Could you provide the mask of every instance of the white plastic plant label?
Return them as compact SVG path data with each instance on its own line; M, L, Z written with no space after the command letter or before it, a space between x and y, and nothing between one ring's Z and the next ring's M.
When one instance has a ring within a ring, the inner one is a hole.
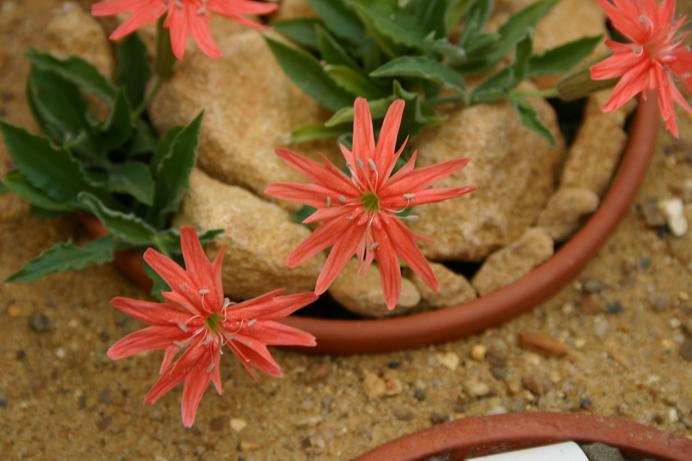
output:
M589 461L585 454L577 444L572 441L563 443L508 452L504 453L481 457L467 459L466 461Z

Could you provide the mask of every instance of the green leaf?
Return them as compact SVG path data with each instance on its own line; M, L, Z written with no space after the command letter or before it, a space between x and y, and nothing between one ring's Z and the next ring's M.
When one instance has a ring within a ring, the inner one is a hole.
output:
M73 211L75 208L63 202L54 200L48 196L42 191L34 186L18 171L12 171L2 178L0 184L8 191L30 204L48 210L62 212Z
M1 181L0 182L0 195L2 195L8 193L9 191L5 184Z
M300 143L337 137L341 134L350 130L348 126L339 125L332 127L328 127L322 124L319 123L315 124L309 124L303 125L295 129L291 133L291 143Z
M153 227L132 213L126 213L114 210L106 206L95 196L87 192L81 192L78 197L81 203L85 205L99 220L103 226L107 228L116 238L135 247L148 246L155 241L157 233Z
M169 153L172 145L176 138L185 127L177 126L166 131L161 137L155 149L151 162L151 171L154 172L158 171L163 160Z
M516 97L512 97L512 102L519 115L522 122L525 126L536 132L550 142L552 146L558 145L554 137L550 131L543 123L540 119L537 112L534 107L530 105L527 101L522 98L514 96Z
M15 166L33 186L44 191L52 199L63 202L74 203L80 191L92 191L94 187L88 182L86 173L80 164L66 149L54 149L45 138L33 135L22 129L0 121L0 127L8 150Z
M451 33L459 22L469 11L475 0L447 0L448 6L445 15L445 31L444 35L447 36Z
M322 23L318 19L308 18L299 18L280 21L273 23L274 29L292 41L305 47L315 50L318 48L318 38L315 29Z
M325 69L338 85L355 96L361 96L367 99L378 99L386 96L388 92L386 91L366 75L355 69L345 66L338 66L326 65Z
M363 21L371 24L378 33L397 44L413 48L420 49L423 40L427 34L425 30L418 21L416 17L404 10L397 8L395 2L364 0L347 0L349 4L355 9Z
M134 132L132 136L131 141L127 148L131 157L134 156L147 153L152 153L156 150L157 142L157 136L149 125L141 118L137 118L135 121Z
M27 82L27 98L33 113L42 130L59 146L78 138L81 133L90 131L90 126L86 116L87 112L87 105L77 87L72 83L53 73L32 66Z
M144 163L132 161L112 165L108 173L108 190L111 192L128 194L133 197L139 202L146 205L153 205L155 188L153 179L148 165Z
M364 37L364 28L357 14L345 4L343 0L308 0L309 5L317 12L328 30L338 37L349 41L355 44L362 42Z
M153 209L157 214L159 223L163 223L163 218L169 213L177 211L182 197L188 186L188 180L196 161L197 149L199 142L201 125L203 118L203 111L188 125L183 128L173 140L168 151L160 160L154 172L156 186L155 191Z
M8 277L6 281L10 283L22 283L34 281L51 274L73 270L79 270L91 265L101 264L112 261L114 245L112 236L106 236L77 247L72 241L57 244L42 253L36 258L28 262L22 269Z
M495 32L480 32L471 37L467 43L466 47L464 48L467 55L477 55L497 45L497 43L500 39L500 35Z
M459 39L459 43L463 48L467 49L471 39L479 33L482 32L490 17L493 10L494 4L494 0L475 0L469 9L464 25L463 31Z
M513 70L510 66L498 72L487 79L482 83L476 87L470 97L471 104L486 103L492 103L503 97L508 95L509 91L514 87L516 81Z
M131 109L124 91L120 90L117 94L114 104L108 119L98 126L94 138L94 143L101 152L106 153L125 144L131 138L133 130Z
M34 50L29 50L28 57L33 66L44 71L51 72L69 81L88 92L100 97L100 98L111 104L116 96L116 87L110 82L90 63L78 57L73 56L66 59L58 59L48 54L41 53Z
M321 59L328 64L335 65L344 65L356 69L360 67L356 62L340 44L321 26L316 26L315 28L320 55Z
M447 35L446 28L446 13L448 9L448 0L412 0L408 6L408 10L416 17L426 33L434 32L436 36L443 37Z
M345 107L335 112L331 118L325 122L325 126L331 128L336 127L344 123L353 121L354 114L354 110L352 106ZM368 102L372 115L373 119L383 118L387 109L395 99L394 95L380 100L372 100Z
M332 110L337 110L343 107L353 105L353 96L339 86L327 73L316 59L305 52L265 36L267 42L275 58L289 78L307 94L324 106Z
M560 74L568 71L574 66L589 56L602 39L602 35L586 37L572 41L544 52L543 54L532 56L529 62L528 78L532 78L543 75Z
M514 60L512 66L515 81L515 85L517 85L522 81L523 81L528 71L529 61L532 51L532 47L533 43L531 30L529 30L525 37L517 43L514 55Z
M151 75L146 47L140 38L137 33L131 33L117 43L116 50L117 65L116 82L125 88L127 98L130 103L131 107L138 107L144 100L146 91L146 87Z
M316 211L316 208L306 205L303 206L303 207L291 215L291 220L296 223L300 224L311 215Z
M461 94L465 94L466 90L464 82L458 73L453 69L431 58L424 56L403 56L387 63L370 74L371 76L378 77L412 77L425 79L440 84Z

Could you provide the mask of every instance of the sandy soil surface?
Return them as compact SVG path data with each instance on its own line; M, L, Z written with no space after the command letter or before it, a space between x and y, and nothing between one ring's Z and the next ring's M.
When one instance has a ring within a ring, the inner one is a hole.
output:
M54 276L30 285L0 284L0 446L3 460L64 460L345 460L400 435L464 416L537 409L615 415L692 437L692 279L688 247L660 227L647 226L639 209L650 199L672 197L683 180L692 178L692 119L681 115L682 140L676 141L661 132L652 166L633 206L610 241L573 284L532 312L481 335L425 349L370 356L316 357L277 350L275 355L287 374L282 380L262 379L256 384L227 353L223 362L224 396L209 392L202 402L194 429L185 430L180 423L178 389L154 406L143 406L142 398L157 376L160 353L111 362L104 353L112 342L140 326L108 305L111 296L145 297L109 266ZM0 280L51 244L81 234L73 219L35 220L3 196L0 203ZM27 43L28 37L0 35L6 45L0 54L2 94L0 114L18 123L26 119L21 86L26 67L13 43ZM521 332L541 332L565 343L567 355L557 358L526 349L517 340Z

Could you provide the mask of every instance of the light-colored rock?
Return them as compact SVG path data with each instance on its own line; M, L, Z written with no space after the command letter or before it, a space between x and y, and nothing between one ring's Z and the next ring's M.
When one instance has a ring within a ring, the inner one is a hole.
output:
M274 21L293 19L312 17L318 17L317 13L309 4L306 0L282 0L279 7L272 17L273 22Z
M26 214L27 214L30 208L29 204L23 201L16 196L10 193L0 195L0 223L14 221L19 219Z
M420 133L416 143L419 150L419 167L458 157L470 157L470 163L459 173L438 183L436 187L475 185L477 190L458 199L415 208L420 219L411 223L412 230L419 234L432 237L432 242L422 242L421 247L427 258L439 260L480 260L493 251L519 238L528 227L533 224L553 192L557 170L563 151L562 147L551 147L546 140L522 125L513 107L507 103L490 105L478 105L453 111L446 122ZM533 101L541 118L560 141L555 112L543 99Z
M667 239L670 251L671 254L676 258L692 273L692 231L689 230L679 237L671 237ZM686 205L683 210L683 216L687 223L692 223L692 205Z
M601 197L607 189L626 143L627 136L623 128L624 122L627 112L632 106L625 107L618 111L607 113L602 112L600 108L607 98L607 92L599 92L590 97L586 108L583 122L569 151L560 182L562 187L587 188Z
M541 228L531 228L518 240L510 245L490 255L472 281L474 286L480 295L484 296L518 279L549 258L553 253L553 241L547 231Z
M545 208L540 214L537 222L538 226L543 227L555 241L563 241L572 235L579 227L582 222L582 218L596 210L599 203L599 197L592 191L582 188L561 188L551 198Z
M111 47L101 26L83 7L74 2L66 2L54 10L54 16L41 33L43 41L42 51L47 51L61 58L65 58L71 55L77 55L90 62L103 74L110 78L113 74L115 66Z
M371 317L382 317L403 314L417 306L421 299L420 294L413 283L406 278L402 278L401 292L399 302L394 310L390 310L386 307L379 271L376 265L372 265L366 273L358 273L358 262L353 258L344 268L328 290L334 299L350 311L360 315Z
M676 197L659 201L657 206L666 219L669 228L674 236L680 237L686 234L688 230L688 222L685 216L682 199Z
M431 289L421 278L411 271L410 279L421 294L421 307L430 308L436 308L452 306L464 303L477 297L475 290L468 280L462 275L456 273L442 264L431 262L430 265L440 285L438 293Z
M291 221L288 213L276 205L262 200L244 189L224 184L211 178L196 168L191 174L189 189L183 200L181 208L173 223L177 226L190 225L202 230L223 229L224 233L216 238L210 249L215 250L220 246L226 246L226 255L222 274L226 294L233 299L245 299L259 295L276 288L286 288L288 292L310 291L313 287L323 260L322 255L318 255L297 268L289 269L286 265L287 255L311 233L307 228Z
M288 145L290 131L300 125L320 120L323 112L314 101L300 91L285 75L276 62L259 32L249 31L230 36L219 44L225 55L219 59L210 59L200 53L192 53L182 61L172 79L162 87L150 110L153 122L160 131L176 125L188 123L201 111L206 110L202 128L198 164L208 174L226 183L240 185L261 194L271 181L303 181L299 175L283 163L275 153L275 148ZM307 155L310 146L301 145L294 150Z

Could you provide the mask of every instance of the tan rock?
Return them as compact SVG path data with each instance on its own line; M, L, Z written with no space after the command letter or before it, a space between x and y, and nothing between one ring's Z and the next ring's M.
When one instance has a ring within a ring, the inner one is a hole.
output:
M272 17L273 21L312 17L318 16L316 11L312 9L312 8L306 0L282 0L279 7Z
M23 201L16 196L10 193L0 195L0 223L14 221L19 219L23 216L27 214L30 208L29 204Z
M671 254L676 258L692 273L692 230L688 230L679 236L671 236L667 239L670 251ZM686 205L683 211L686 222L692 223L692 205Z
M477 190L458 199L415 208L420 219L410 224L414 232L434 238L432 242L425 242L420 246L427 257L438 260L480 260L496 249L516 240L534 222L553 192L557 168L563 153L562 147L555 148L537 134L522 125L513 107L506 103L490 105L477 105L452 112L447 121L436 127L423 131L416 140L419 151L419 167L462 156L470 158L470 163L459 174L438 183L436 187L475 185ZM540 116L559 140L560 136L554 111L543 99L534 101Z
M413 283L406 278L402 278L401 292L399 302L395 309L389 310L386 306L379 271L376 265L371 266L366 274L358 273L358 262L354 259L348 263L329 289L330 293L334 299L350 311L367 317L382 317L403 314L417 306L421 299L420 294Z
M311 233L307 228L291 221L288 213L276 205L264 201L242 188L226 185L209 177L196 168L191 175L189 189L184 198L179 214L174 221L176 226L191 225L199 229L221 229L225 231L209 248L215 250L220 246L226 246L226 256L222 275L226 294L234 299L244 299L256 296L276 288L286 288L288 292L310 291L313 287L323 259L320 254L297 268L289 269L286 265L287 255Z
M472 281L473 285L480 295L484 296L518 279L549 258L553 253L553 242L549 234L543 228L531 228L518 240L510 245L490 255Z
M592 191L582 188L572 188L566 187L558 190L549 201L544 210L540 214L537 222L538 226L543 227L555 241L563 241L572 235L578 228L582 222L582 218L596 210L599 203L599 197Z
M433 291L420 277L413 273L409 276L421 295L421 307L430 308L436 308L452 306L464 303L477 297L476 293L473 287L463 275L454 272L442 264L431 262L430 264L433 271L438 280L440 287L438 292Z
M261 195L271 181L301 181L301 177L281 161L275 153L277 147L288 144L290 131L300 125L321 120L321 110L314 101L300 91L285 75L276 62L258 31L249 31L231 36L220 44L225 55L219 59L211 59L199 53L191 53L180 65L172 79L163 86L151 109L152 120L160 131L189 122L201 111L206 110L201 134L199 166L210 175L224 182L244 186ZM306 153L307 147L302 145L294 149L301 153Z
M600 108L607 98L607 93L601 91L591 96L588 101L583 122L569 151L562 174L561 187L586 188L602 196L607 189L626 143L627 136L623 128L624 122L627 112L632 106L626 107L618 111L610 113L603 113Z
M110 44L101 26L85 9L75 2L66 2L54 10L54 16L41 33L43 40L42 50L50 52L61 58L65 58L71 55L77 55L90 62L103 74L110 78L113 74L115 65Z

